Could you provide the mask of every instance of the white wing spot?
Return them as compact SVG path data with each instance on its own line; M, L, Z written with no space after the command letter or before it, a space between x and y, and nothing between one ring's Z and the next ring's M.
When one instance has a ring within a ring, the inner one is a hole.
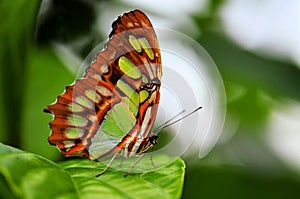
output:
M103 96L108 97L112 95L112 92L107 88L103 86L97 86L96 88L97 92L101 94Z
M88 118L91 122L96 123L98 120L96 116L95 115L92 115L88 116Z
M92 60L92 64L94 64L96 62L97 58L96 55Z
M131 22L129 22L128 21L127 26L130 28L134 27L134 24Z
M104 65L100 66L101 73L104 74L108 73L109 72L109 68L108 65Z
M70 148L76 145L75 144L73 141L67 140L62 142L63 143L65 148Z
M111 54L110 59L111 60L113 60L116 56L116 51L115 51Z
M92 77L93 78L97 79L98 80L102 80L102 79L101 75L97 74L93 74Z
M143 27L147 27L147 24L143 21L141 21L141 23Z

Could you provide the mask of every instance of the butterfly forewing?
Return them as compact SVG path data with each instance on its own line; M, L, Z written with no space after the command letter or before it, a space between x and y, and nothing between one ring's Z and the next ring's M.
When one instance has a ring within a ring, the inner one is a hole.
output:
M74 84L67 87L64 93L59 96L54 104L48 106L44 111L54 113L54 119L50 123L52 132L48 139L51 144L57 145L65 156L78 156L83 155L93 160L101 158L121 151L124 156L128 157L137 152L142 144L144 138L148 136L155 119L160 96L159 92L161 75L161 58L156 36L150 21L145 14L140 11L136 10L120 16L112 25L113 30L110 34L105 49L97 54L88 68L83 78L76 80Z

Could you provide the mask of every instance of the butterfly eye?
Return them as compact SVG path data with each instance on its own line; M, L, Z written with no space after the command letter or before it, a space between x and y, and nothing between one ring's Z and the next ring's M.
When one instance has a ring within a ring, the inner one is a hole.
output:
M151 144L155 145L157 143L158 137L157 135L154 135L150 137L149 140Z

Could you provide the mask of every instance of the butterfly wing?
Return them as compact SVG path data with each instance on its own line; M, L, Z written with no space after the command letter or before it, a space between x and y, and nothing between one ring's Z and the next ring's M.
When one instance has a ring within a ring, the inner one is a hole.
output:
M85 156L93 160L101 158L121 151L125 152L124 156L129 156L138 151L143 139L147 137L153 125L156 115L160 96L159 92L161 75L161 58L156 36L150 21L144 13L138 10L134 10L121 16L112 24L113 31L110 34L105 49L97 54L88 68L84 77L75 81L73 85L67 86L65 92L58 97L56 102L45 109L45 112L49 112L54 114L54 119L50 122L51 134L48 139L51 144L58 146L64 156Z

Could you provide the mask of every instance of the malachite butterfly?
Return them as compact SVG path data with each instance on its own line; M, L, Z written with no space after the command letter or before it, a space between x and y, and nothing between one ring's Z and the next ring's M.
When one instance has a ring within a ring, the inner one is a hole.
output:
M113 22L109 39L104 49L96 55L87 69L83 78L77 79L74 84L66 87L65 92L58 97L55 103L50 105L44 109L45 112L54 114L54 119L50 122L51 134L48 139L51 145L55 145L59 148L64 156L86 156L88 159L98 161L110 157L111 161L118 156L129 157L136 155L142 157L144 153L155 145L158 138L156 133L151 133L151 129L154 123L157 113L160 96L160 90L162 71L160 50L155 32L148 17L142 12L137 9L119 16L117 20ZM101 175L110 166L108 165Z

